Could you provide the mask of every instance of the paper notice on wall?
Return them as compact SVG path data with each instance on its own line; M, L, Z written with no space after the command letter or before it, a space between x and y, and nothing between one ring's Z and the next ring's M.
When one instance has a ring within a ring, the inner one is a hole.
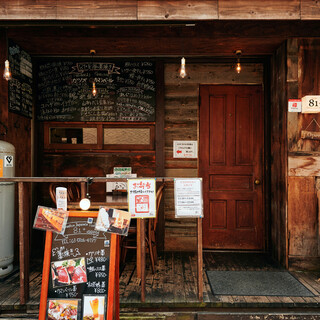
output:
M173 157L176 158L197 158L197 141L173 141Z
M175 218L186 218L195 217L199 218L203 217L203 209L202 186L202 178L181 178L177 179L174 179L174 188L175 210Z

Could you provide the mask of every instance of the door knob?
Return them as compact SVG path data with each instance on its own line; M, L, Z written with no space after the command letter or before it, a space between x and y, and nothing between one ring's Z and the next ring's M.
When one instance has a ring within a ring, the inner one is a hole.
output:
M255 179L254 182L255 185L260 185L261 183L260 179Z

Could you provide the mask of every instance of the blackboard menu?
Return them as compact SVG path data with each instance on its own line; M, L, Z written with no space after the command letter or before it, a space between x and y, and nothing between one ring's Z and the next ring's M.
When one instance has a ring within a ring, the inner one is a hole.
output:
M93 295L103 295L107 296L108 290L108 281L110 254L110 244L111 234L95 230L96 218L69 217L64 235L58 234L53 234L50 268L50 274L48 294L48 298L82 299L84 294Z
M156 86L155 75L155 63L151 61L139 61L133 60L109 61L71 60L62 59L46 61L40 60L38 66L38 86L37 119L46 121L104 121L108 122L119 121L155 121ZM97 90L96 96L92 96L92 84L94 80Z
M33 96L32 95L32 63L31 56L19 46L9 39L8 44L8 50L9 54L8 59L10 63L12 78L9 82L9 111L14 112L27 117L32 117Z

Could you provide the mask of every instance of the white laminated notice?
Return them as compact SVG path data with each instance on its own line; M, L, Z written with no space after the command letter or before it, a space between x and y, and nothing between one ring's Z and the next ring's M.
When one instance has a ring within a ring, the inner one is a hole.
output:
M57 187L56 190L56 203L57 209L64 209L62 210L67 211L67 188L63 187Z

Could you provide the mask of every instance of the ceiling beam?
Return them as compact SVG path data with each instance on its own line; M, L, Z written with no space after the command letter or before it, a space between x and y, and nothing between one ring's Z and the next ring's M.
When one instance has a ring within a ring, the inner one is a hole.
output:
M262 1L242 0L177 0L173 1L165 0L158 1L140 0L39 0L1 0L0 11L0 20L7 22L14 21L25 21L25 23L35 21L54 21L63 24L67 21L133 21L137 22L142 21L177 21L234 20L320 20L320 2L312 0L266 0Z

